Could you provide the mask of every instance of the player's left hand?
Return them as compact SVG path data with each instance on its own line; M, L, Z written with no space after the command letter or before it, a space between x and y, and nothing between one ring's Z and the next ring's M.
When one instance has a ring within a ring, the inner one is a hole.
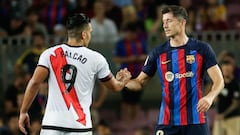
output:
M207 112L211 106L213 101L212 100L212 99L206 96L202 98L201 98L198 103L197 108L198 112L203 113L203 112Z

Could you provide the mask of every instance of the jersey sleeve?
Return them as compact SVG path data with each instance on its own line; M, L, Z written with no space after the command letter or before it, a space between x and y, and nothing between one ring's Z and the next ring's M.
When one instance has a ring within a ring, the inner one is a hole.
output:
M206 70L211 67L217 64L217 61L216 56L212 48L209 44L204 44L204 46L203 52L204 60L203 61L205 70Z
M99 58L98 60L97 69L98 73L97 71L97 77L99 80L103 82L106 81L110 80L112 76L111 72L109 68L109 66L105 58L101 55L97 58Z
M155 73L157 68L156 58L154 54L154 51L152 51L147 57L143 66L142 71L148 75L152 77L152 75L153 77Z
M49 69L50 64L49 63L49 59L50 55L49 57L49 51L47 50L45 50L40 56L38 63L38 66L41 66Z

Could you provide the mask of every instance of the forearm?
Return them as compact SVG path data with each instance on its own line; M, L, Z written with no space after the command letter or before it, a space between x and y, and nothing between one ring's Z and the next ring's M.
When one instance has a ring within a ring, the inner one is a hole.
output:
M20 113L26 113L30 107L39 90L40 83L37 83L32 80L30 80L26 90L25 93L24 98L20 111Z
M138 80L134 79L132 80L130 80L125 86L126 88L136 91L140 90L144 87L143 86Z
M224 87L224 80L220 69L217 65L213 67L208 70L208 73L210 77L211 78L213 83L211 88L209 92L206 96L210 98L213 101L218 95Z
M215 99L224 87L224 83L222 79L219 79L217 82L213 83L213 84L210 91L209 92L206 96L210 98L211 98L212 101Z

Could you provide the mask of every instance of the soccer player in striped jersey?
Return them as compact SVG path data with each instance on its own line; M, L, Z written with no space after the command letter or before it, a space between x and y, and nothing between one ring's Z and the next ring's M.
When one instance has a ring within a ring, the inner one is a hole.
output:
M22 106L20 111L19 124L20 130L25 134L29 134L26 129L30 127L28 110L39 89L39 85L46 79L48 80L48 86L49 90L48 95L48 99L46 109L42 123L41 135L92 135L92 125L90 111L90 106L92 102L92 93L96 78L97 78L109 89L115 91L119 91L123 89L125 85L131 78L131 74L125 69L120 70L117 74L115 78L112 74L105 58L99 53L87 48L91 38L91 33L92 29L90 20L85 14L76 14L68 18L67 22L68 36L68 42L54 46L44 51L41 55L36 69L26 89L26 90Z
M162 88L162 99L158 121L155 133L158 135L209 135L210 133L207 124L207 118L206 113L212 104L214 99L220 92L223 89L224 83L221 71L217 63L215 54L209 44L189 37L186 35L185 29L188 17L186 10L183 7L172 5L162 8L163 19L163 25L166 36L169 38L166 42L152 50L146 59L142 71L137 78L130 81L126 86L129 89L136 90L140 90L156 72L157 69ZM210 92L207 95L203 95L203 77L205 72L207 72L213 82Z

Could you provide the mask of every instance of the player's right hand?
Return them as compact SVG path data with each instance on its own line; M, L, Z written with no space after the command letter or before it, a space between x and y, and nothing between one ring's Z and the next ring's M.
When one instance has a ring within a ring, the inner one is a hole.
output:
M29 134L27 130L28 129L30 128L30 119L28 113L20 113L19 122L19 127L20 131L26 135Z
M117 73L116 78L117 80L123 82L125 84L130 80L132 76L131 77L131 73L126 69L128 68L123 68L125 69L122 69Z

